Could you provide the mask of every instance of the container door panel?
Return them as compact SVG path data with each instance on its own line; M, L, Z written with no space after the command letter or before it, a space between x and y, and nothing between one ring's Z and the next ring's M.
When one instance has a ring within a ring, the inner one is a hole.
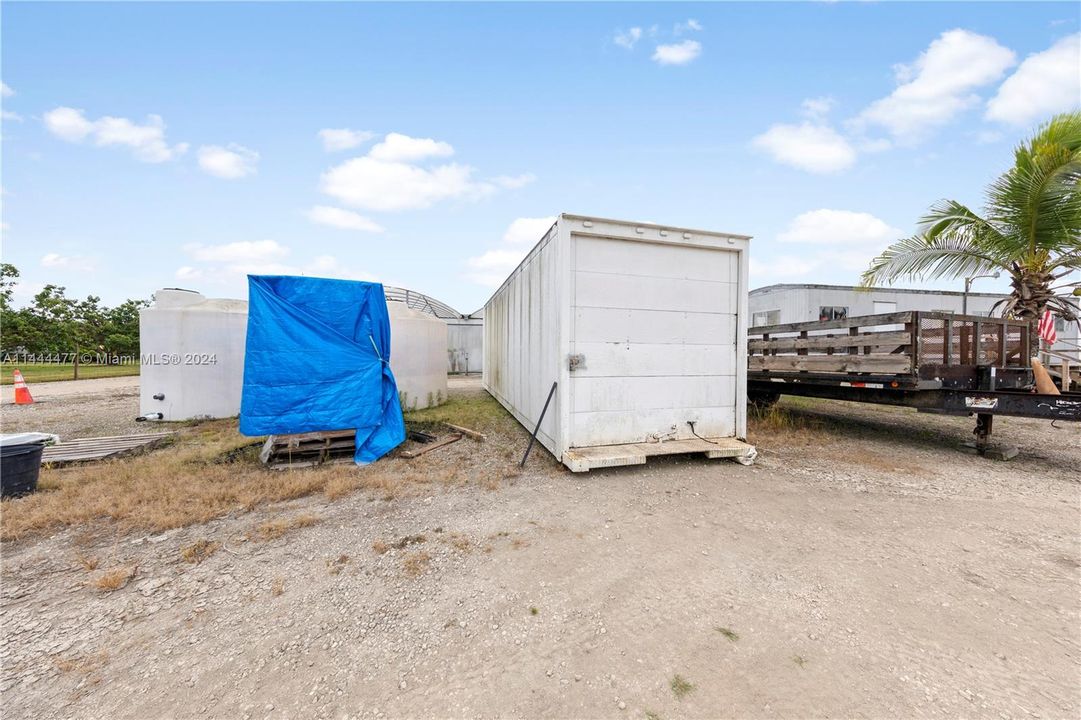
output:
M705 437L735 435L735 355L738 278L738 254L724 250L576 236L573 243L574 263L573 353L582 357L580 366L571 373L571 445L576 447L641 442L657 437L692 438L687 420L696 421L696 431Z

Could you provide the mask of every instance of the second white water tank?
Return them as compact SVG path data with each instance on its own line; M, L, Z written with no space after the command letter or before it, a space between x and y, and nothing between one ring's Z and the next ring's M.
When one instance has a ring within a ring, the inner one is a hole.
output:
M407 411L433 407L445 401L447 396L447 324L434 316L409 308L404 302L388 301L387 305L391 326L391 369L395 377L403 409Z

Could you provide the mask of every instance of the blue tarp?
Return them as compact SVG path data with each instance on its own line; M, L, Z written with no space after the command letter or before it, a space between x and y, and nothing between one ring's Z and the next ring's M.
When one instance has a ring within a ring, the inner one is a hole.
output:
M405 427L394 378L389 367L391 345L390 324L383 286L375 283L288 276L249 276L249 308L239 432L248 436L356 429L355 461L359 464L371 463L405 440Z

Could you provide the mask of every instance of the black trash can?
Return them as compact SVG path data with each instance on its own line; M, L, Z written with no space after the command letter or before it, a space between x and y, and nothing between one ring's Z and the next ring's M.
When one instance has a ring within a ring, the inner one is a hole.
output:
M39 442L25 444L0 446L0 495L5 498L21 496L35 491L37 487L44 444Z

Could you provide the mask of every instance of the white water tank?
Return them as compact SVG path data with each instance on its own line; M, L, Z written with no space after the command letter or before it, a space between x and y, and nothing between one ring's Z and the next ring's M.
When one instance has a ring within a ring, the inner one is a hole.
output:
M247 314L247 301L227 299L209 299L194 290L164 289L154 293L154 305L140 312L140 412L144 415L161 414L161 420L176 421L197 418L220 418L236 416L239 412L243 375Z
M391 326L391 356L390 365L396 381L403 409L408 411L434 407L447 399L447 326L445 322L431 315L409 308L404 302L388 301L387 305Z

